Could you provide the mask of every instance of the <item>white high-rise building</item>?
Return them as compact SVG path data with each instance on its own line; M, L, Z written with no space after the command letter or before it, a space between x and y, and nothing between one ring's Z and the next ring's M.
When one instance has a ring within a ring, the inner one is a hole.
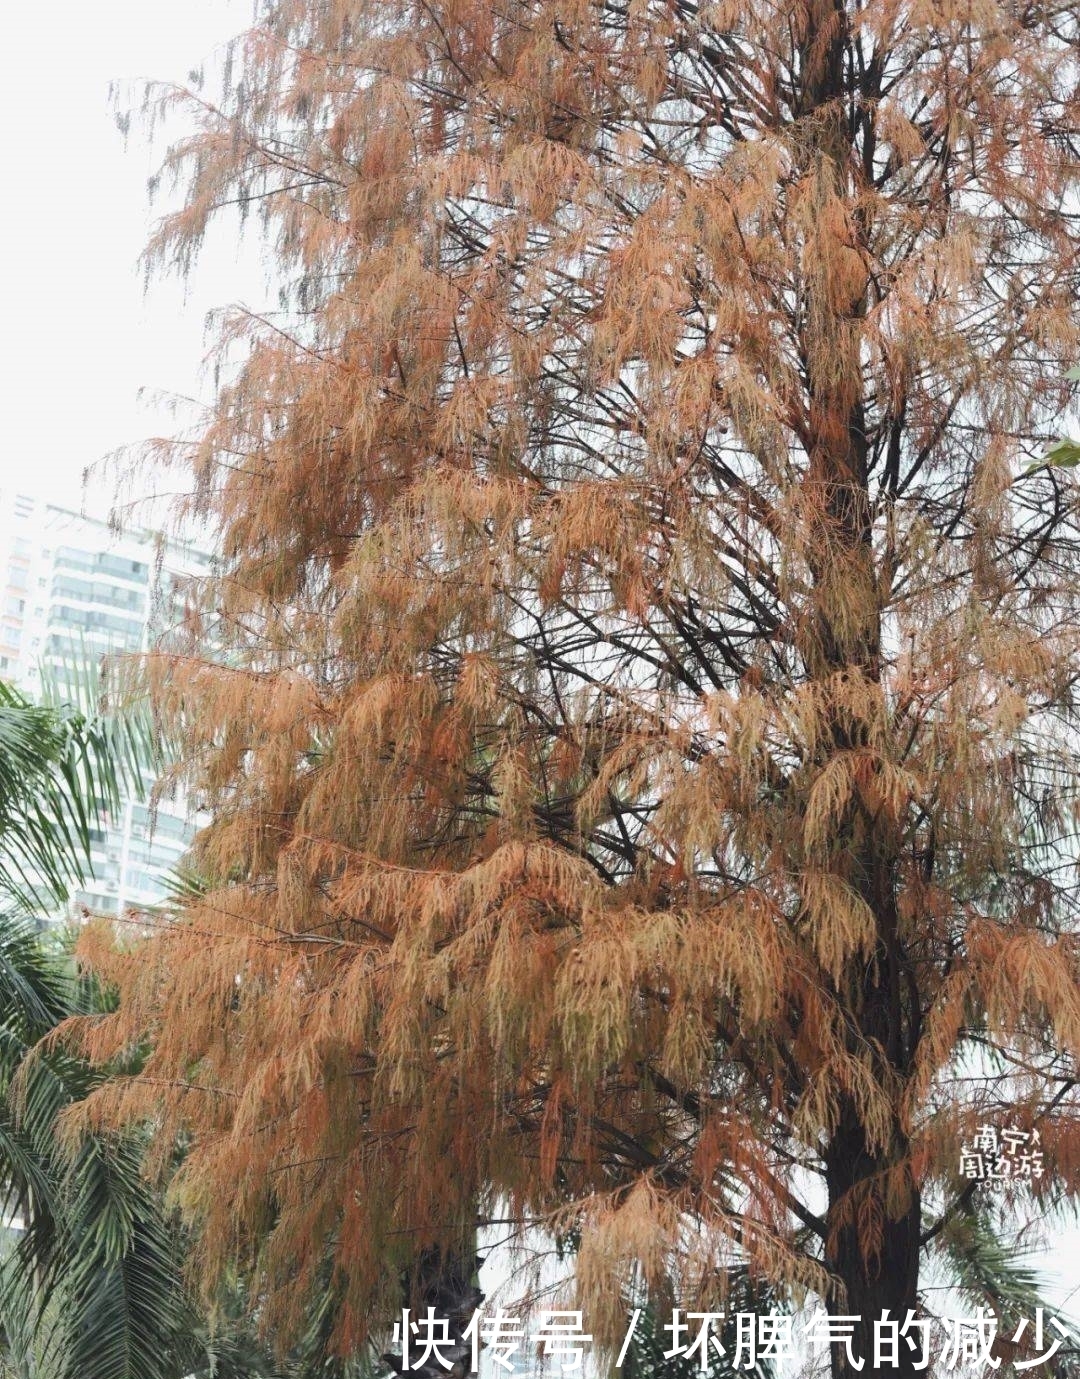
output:
M148 649L182 613L185 586L209 570L212 559L207 553L148 531L117 533L106 523L18 493L0 490L0 675L33 697L39 690L42 673L61 685L73 664L96 663L104 654ZM157 903L165 893L164 879L190 844L194 829L183 799L161 800L153 810L146 800L130 799L92 835L92 880L72 897L76 906L111 915Z

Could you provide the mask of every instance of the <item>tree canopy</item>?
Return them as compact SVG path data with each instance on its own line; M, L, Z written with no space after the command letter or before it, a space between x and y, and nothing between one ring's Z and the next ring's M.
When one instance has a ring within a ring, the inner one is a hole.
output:
M150 1041L143 1072L105 1084L79 1109L79 1125L152 1120L159 1145L190 1144L174 1190L199 1222L200 1261L211 1274L236 1258L257 1278L264 1315L288 1334L320 1291L333 1298L333 1335L347 1351L399 1305L398 1278L426 1249L465 1250L478 1217L497 1213L575 1233L579 1290L597 1336L613 1333L632 1270L690 1307L721 1299L729 1268L866 1318L920 1307L919 1261L981 1192L959 1178L959 1148L987 1120L1041 1132L1046 1176L1010 1189L1012 1203L1073 1195L1080 1172L1075 1080L1080 1031L1074 872L1078 559L1075 474L1057 464L1034 469L1068 402L1078 343L1078 15L1057 0L815 0L785 5L684 0L279 0L234 48L223 94L164 91L191 129L167 158L186 195L149 246L153 264L188 266L212 217L237 202L256 211L288 287L277 315L234 314L224 337L247 351L203 431L172 451L195 472L194 506L220 530L224 560L187 644L146 662L160 714L182 734L191 788L213 813L196 850L208 887L137 950L91 936L85 955L122 993L118 1011L77 1031L95 1059Z

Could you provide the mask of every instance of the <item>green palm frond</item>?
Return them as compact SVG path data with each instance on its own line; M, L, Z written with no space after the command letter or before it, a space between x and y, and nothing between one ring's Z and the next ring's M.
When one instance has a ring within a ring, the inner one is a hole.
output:
M5 1063L19 1074L18 1095L13 1097L9 1075L0 1098L0 1170L8 1186L8 1209L20 1215L25 1226L0 1270L0 1317L21 1319L7 1334L8 1364L26 1366L35 1379L71 1379L91 1374L98 1379L179 1379L192 1372L201 1353L196 1316L182 1284L182 1247L178 1229L163 1210L161 1200L141 1173L141 1146L131 1137L86 1136L72 1156L61 1150L55 1131L58 1114L96 1085L102 1075L61 1049L31 1052L28 1042L6 1029Z
M26 1039L36 1039L68 1014L73 984L70 972L66 971L42 942L36 927L29 918L12 912L0 913L0 1027ZM3 1075L5 1064L0 1056L0 1079Z
M59 1281L59 1349L63 1359L56 1367L57 1379L74 1379L91 1374L107 1379L178 1379L189 1371L192 1357L194 1316L180 1282L178 1240L153 1193L141 1175L139 1147L129 1139L106 1141L95 1137L85 1140L65 1179L65 1242L70 1260Z
M211 884L201 872L181 861L162 878L166 893L165 904L176 907L193 905L207 894L211 888Z
M80 750L74 740L79 728L78 722L45 706L34 705L9 686L0 681L0 893L25 908L33 908L36 902L53 903L66 897L68 883L82 879L89 850L88 800L80 793L71 794L66 787L71 774L73 753Z
M104 814L119 807L125 795L138 795L159 763L152 725L144 710L107 711L89 670L74 671L61 682L44 676L43 700L36 704L8 684L0 681L0 895L24 910L53 909L66 899L70 886L83 882L89 874L92 829Z
M67 1015L102 999L77 978L71 959L44 942L26 913L39 905L56 906L88 875L92 832L126 795L138 793L158 765L148 719L102 709L95 671L73 669L60 680L46 680L45 701L37 704L0 682L0 894L9 904L0 913L0 1197L5 1221L22 1223L0 1266L0 1352L6 1372L41 1379L180 1379L194 1370L202 1353L196 1319L181 1283L181 1250L177 1230L141 1173L139 1146L130 1138L86 1137L71 1158L61 1151L55 1132L58 1115L85 1095L103 1076L63 1049L33 1049Z
M1032 1252L1018 1243L984 1206L973 1205L952 1217L938 1238L938 1253L966 1306L987 1308L998 1317L1002 1327L1014 1327L1023 1318L1033 1316L1039 1307L1049 1314L1060 1314L1045 1294L1045 1284L1039 1272L1031 1263ZM1075 1330L1075 1325L1062 1316L1061 1321Z
M62 716L70 715L81 721L85 760L81 769L96 777L104 803L113 808L125 796L143 796L148 783L162 770L167 755L146 696L136 680L121 671L114 658L96 656L85 646L80 653L39 667L40 703Z

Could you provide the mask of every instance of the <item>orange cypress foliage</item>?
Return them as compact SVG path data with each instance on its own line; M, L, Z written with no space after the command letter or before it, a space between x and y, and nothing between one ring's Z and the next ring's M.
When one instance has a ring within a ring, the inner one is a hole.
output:
M271 1322L295 1328L330 1256L343 1347L396 1307L396 1270L433 1245L458 1246L485 1212L576 1226L584 1306L609 1319L634 1260L688 1308L719 1296L731 1261L867 1318L917 1305L920 1250L967 1192L957 1173L960 1141L981 1118L1041 1127L1054 1192L1080 1187L1074 1077L1080 1037L1073 861L1078 562L1075 479L1058 469L1025 472L1067 401L1066 365L1078 357L1078 18L1069 6L944 0L699 3L694 0L279 0L238 47L244 77L222 103L170 92L197 123L168 159L188 195L151 244L152 262L187 264L216 208L239 199L257 208L282 268L297 275L291 313L233 323L250 352L194 447L195 506L221 529L226 562L207 599L220 658L192 646L146 663L159 711L183 736L187 776L214 816L197 845L210 888L148 942L116 950L107 934L88 935L84 955L121 989L119 1012L77 1031L96 1059L151 1039L145 1073L96 1092L72 1124L151 1117L161 1146L189 1138L176 1189L196 1217L208 1274L235 1255L260 1273ZM951 1075L988 1047L1020 1061L962 1084Z

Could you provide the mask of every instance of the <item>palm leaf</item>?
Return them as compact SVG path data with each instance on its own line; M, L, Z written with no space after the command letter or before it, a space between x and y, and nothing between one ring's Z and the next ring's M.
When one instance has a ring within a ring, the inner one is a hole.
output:
M30 921L10 908L0 911L0 1178L7 1220L18 1215L25 1226L0 1269L0 1316L6 1318L4 1363L9 1371L42 1379L182 1379L202 1355L195 1317L181 1284L180 1249L176 1230L141 1174L139 1146L132 1140L86 1137L71 1160L61 1154L55 1134L56 1118L67 1105L85 1095L102 1075L61 1049L30 1053L35 1044L89 996L63 954L48 950ZM46 680L46 702L35 704L0 682L0 893L21 910L62 903L70 885L88 876L92 832L103 812L139 790L156 764L149 721L102 709L95 676L74 670L60 683Z
M993 1216L984 1204L972 1204L952 1218L939 1235L937 1251L965 1304L973 1308L987 1308L998 1317L1000 1334L1012 1333L1022 1319L1033 1317L1039 1308L1048 1315L1056 1315L1073 1335L1077 1325L1046 1298L1044 1280L1030 1262L1032 1252L1019 1243Z

